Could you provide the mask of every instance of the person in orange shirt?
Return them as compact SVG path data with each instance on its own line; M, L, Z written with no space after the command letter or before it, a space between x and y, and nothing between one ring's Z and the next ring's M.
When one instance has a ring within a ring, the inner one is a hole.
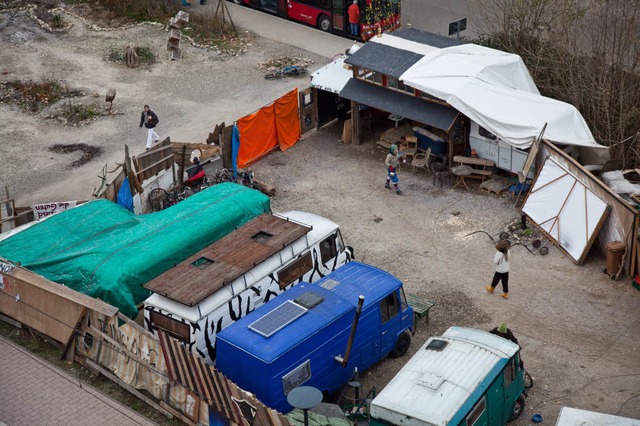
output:
M354 0L351 6L350 5L347 12L348 14L348 18L350 27L350 31L353 36L358 37L359 35L360 15L360 11L357 0Z

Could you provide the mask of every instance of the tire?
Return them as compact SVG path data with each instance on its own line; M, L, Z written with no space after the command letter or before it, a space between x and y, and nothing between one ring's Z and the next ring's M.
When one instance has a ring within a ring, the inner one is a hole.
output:
M520 394L522 395L519 395L514 404L511 416L508 421L510 422L518 418L524 412L525 404L525 400L526 402L524 395Z
M326 15L325 14L321 14L318 18L318 20L317 25L319 29L325 32L330 32L331 28L331 23L330 18Z
M501 232L499 236L500 240L508 240L509 238L509 233L505 232Z
M239 5L245 4L244 3L244 1L242 0L232 0L233 3Z
M539 251L540 254L544 256L544 255L548 254L549 250L548 247L544 246L546 247L541 247Z
M408 351L410 344L411 340L411 336L407 332L403 332L397 339L393 350L391 353L391 357L398 358L405 355Z

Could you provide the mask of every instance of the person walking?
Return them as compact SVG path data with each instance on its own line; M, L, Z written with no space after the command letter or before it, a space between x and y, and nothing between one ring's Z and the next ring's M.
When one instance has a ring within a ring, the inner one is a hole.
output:
M503 292L501 295L504 299L509 299L509 293L508 285L509 277L509 250L511 243L507 240L502 240L495 244L496 252L494 257L494 261L496 268L492 282L486 289L489 293L493 293L498 283L501 281Z
M357 0L354 0L347 10L350 29L350 33L357 38L359 36L360 16L360 11Z
M399 180L397 172L400 157L397 145L393 144L389 147L389 152L386 157L385 164L387 168L387 176L386 181L385 188L390 189L390 183L393 182L395 190L398 195L402 194L402 190L398 187Z
M147 139L146 146L146 150L148 150L152 147L153 143L158 141L160 139L158 135L154 129L159 122L157 115L151 110L148 105L144 105L144 107L141 116L140 124L140 128L144 127L148 129Z

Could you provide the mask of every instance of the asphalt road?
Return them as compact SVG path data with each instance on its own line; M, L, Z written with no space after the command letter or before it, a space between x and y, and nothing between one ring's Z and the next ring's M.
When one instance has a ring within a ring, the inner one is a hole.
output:
M235 24L239 27L266 38L293 46L330 58L353 45L355 41L327 33L306 25L284 19L268 13L226 2ZM467 30L460 32L460 37L473 38L478 25L470 9L471 0L402 0L402 21L405 26L409 24L414 28L444 35L448 35L449 23L462 19L467 17ZM210 1L205 5L199 5L197 0L194 0L188 11L192 13L201 13L205 11L214 11L217 5L217 1Z

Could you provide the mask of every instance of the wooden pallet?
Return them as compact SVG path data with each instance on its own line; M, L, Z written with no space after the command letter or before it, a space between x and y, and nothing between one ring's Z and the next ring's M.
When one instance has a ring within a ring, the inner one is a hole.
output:
M494 178L484 181L480 186L481 189L491 193L498 195L508 188L511 184L506 178L502 177L494 177Z
M399 145L403 139L401 138L409 136L413 136L413 131L410 125L404 125L397 128L391 128L386 131L382 134L380 139L377 144L387 149L393 144Z

